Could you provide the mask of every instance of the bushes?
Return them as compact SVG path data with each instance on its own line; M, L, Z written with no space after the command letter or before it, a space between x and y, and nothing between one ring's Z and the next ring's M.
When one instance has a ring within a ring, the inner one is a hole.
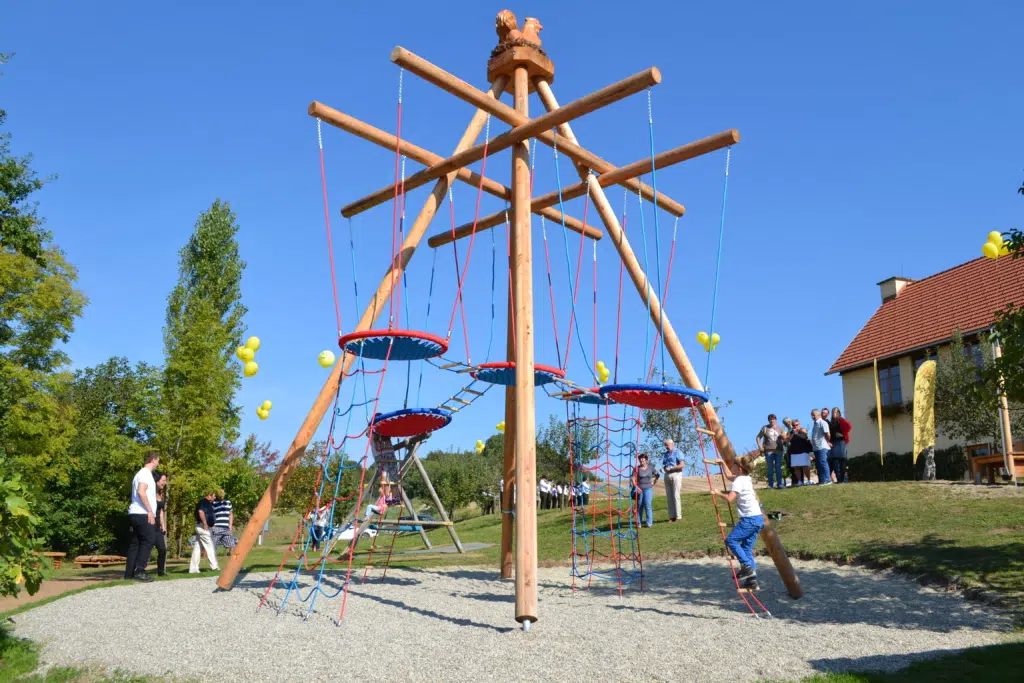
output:
M847 471L849 480L853 482L866 482L912 480L921 478L924 466L924 459L919 457L915 467L912 452L902 453L886 452L884 467L876 451L849 459ZM968 470L968 459L962 448L957 445L949 448L935 451L936 477L941 480L962 480Z

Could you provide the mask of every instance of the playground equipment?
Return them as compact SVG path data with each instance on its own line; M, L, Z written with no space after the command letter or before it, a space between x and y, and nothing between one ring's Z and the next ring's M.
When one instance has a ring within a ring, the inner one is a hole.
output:
M505 386L505 423L504 481L531 495L518 495L513 506L513 486L504 486L500 574L505 579L515 575L515 618L526 631L537 618L536 469L535 386L554 382L591 400L623 402L642 407L692 407L712 436L723 459L730 465L736 454L678 337L604 192L615 183L678 218L686 211L682 205L638 180L641 175L738 143L739 132L730 130L657 154L648 157L618 169L581 146L568 122L661 82L661 73L654 67L560 107L551 88L555 65L540 47L539 22L528 18L521 32L513 15L507 10L498 15L498 42L486 69L491 88L485 93L399 46L392 51L391 60L401 68L478 107L452 156L445 159L401 139L401 117L397 137L315 101L309 108L309 115L396 153L396 182L342 208L342 216L351 217L391 199L402 239L393 246L391 265L351 334L341 335L341 316L336 308L343 359L336 363L249 522L218 581L219 588L230 589L284 486L329 407L337 401L343 380L355 364L365 383L365 359L372 358L386 363L419 359L431 364L444 353L446 340L396 328L396 299L407 265L455 179L506 200L509 209L431 237L427 244L434 248L468 237L471 245L478 233L505 224L509 230L510 288L506 361L473 365L467 355L466 362L447 360L436 368L472 376L475 382ZM662 354L667 353L685 386L611 384L596 392L563 379L560 368L535 363L531 216L533 212L589 239L601 240L603 232L565 214L564 201L585 195L598 214L663 343ZM535 198L532 191L529 142L532 137L572 160L582 181ZM511 188L470 171L466 166L512 148ZM792 597L802 596L799 582L771 525L766 522L762 537ZM433 188L408 230L404 226L405 193L433 181ZM511 130L474 146L492 116L512 126ZM465 394L451 398L435 410L452 413L481 393L467 387ZM414 419L436 422L444 418L433 411L392 416L400 425ZM428 166L410 177L398 173L400 156ZM547 112L533 119L528 116L529 93L537 93ZM384 310L390 311L387 330L373 327ZM374 400L366 434L380 421ZM514 109L499 101L505 92L513 95ZM463 266L456 302L458 306L466 270ZM365 488L365 459L358 497Z

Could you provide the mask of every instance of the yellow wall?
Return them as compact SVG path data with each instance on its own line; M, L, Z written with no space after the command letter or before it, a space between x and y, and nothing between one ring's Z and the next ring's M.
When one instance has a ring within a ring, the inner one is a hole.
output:
M844 415L853 427L847 455L854 457L870 452L878 452L878 424L867 416L875 406L874 369L869 366L841 374L844 400ZM883 418L883 435L885 452L909 453L913 448L913 417L907 413L890 418ZM914 376L912 359L909 355L899 358L901 389L904 402L911 401L913 397ZM936 441L936 449L943 449L959 443L946 438L939 432ZM940 348L940 354L949 351Z

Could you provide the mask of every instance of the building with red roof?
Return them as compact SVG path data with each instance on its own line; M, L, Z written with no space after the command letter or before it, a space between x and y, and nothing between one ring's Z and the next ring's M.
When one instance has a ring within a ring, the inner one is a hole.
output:
M1009 305L1024 305L1024 258L989 259L982 257L919 280L895 276L879 283L881 304L825 374L837 373L842 377L845 415L854 427L848 453L854 456L878 450L878 426L874 415L876 406L874 363L878 362L878 378L883 410L883 420L885 451L908 452L913 449L913 421L910 412L900 413L899 408L913 399L915 373L920 364L945 352L956 330L964 336L966 351L981 359L980 335L991 327L998 311ZM955 443L938 434L936 446L942 449Z

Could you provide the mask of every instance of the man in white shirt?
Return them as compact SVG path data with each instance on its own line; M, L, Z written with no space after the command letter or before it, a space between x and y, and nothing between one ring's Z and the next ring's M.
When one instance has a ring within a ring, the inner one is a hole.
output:
M124 578L147 582L154 580L145 570L151 553L156 543L156 485L152 474L159 464L159 452L151 451L145 455L144 465L134 476L131 487L131 502L128 510L128 514L133 533L127 554Z
M820 486L826 486L832 484L828 461L828 455L832 445L830 438L830 431L828 423L823 419L819 410L815 409L811 411L812 425L811 439L816 462L816 467Z

